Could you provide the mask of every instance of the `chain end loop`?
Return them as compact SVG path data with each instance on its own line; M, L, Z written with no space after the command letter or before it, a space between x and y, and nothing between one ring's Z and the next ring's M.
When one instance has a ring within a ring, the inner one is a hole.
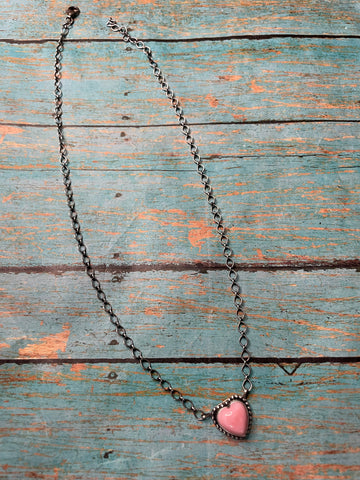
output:
M70 6L66 11L67 16L72 19L74 20L76 18L80 15L80 10L79 8L74 6Z

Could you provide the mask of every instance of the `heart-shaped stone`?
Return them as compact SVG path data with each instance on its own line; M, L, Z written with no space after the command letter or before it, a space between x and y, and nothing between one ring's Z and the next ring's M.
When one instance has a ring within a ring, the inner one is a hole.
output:
M238 396L235 395L216 407L215 408L213 414L213 419L217 428L224 433L235 438L244 438L249 431L251 416L251 412L249 404Z

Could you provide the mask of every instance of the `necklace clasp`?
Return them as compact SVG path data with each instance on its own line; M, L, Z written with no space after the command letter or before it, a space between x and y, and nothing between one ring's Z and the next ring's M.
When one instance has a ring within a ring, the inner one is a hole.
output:
M80 13L80 9L79 8L74 6L70 6L67 10L66 12L67 16L73 19L77 18L78 17Z

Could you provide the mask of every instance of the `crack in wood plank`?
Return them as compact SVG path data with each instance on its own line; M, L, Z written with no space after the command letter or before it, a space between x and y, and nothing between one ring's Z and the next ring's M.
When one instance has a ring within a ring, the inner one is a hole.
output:
M335 357L326 356L322 357L305 357L301 358L271 357L252 357L251 364L275 364L281 367L288 375L292 375L302 364L323 364L328 363L335 364L360 363L360 356L348 357ZM96 364L106 363L111 364L138 364L138 361L130 357L128 358L26 358L0 359L0 365L11 364L23 365L28 364L52 364L56 365L85 363ZM169 357L165 358L157 357L147 358L151 363L168 364L182 363L187 364L213 364L217 363L224 364L242 364L240 357L228 357L224 358L214 357ZM294 365L293 369L289 370L287 365Z

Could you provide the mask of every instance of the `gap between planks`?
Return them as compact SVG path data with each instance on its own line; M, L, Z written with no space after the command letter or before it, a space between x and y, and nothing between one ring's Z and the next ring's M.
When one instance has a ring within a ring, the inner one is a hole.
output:
M149 38L142 38L141 40L145 42L168 43L188 43L193 42L216 41L240 40L244 39L251 40L264 40L278 38L321 39L356 39L360 38L360 35L354 34L295 34L285 33L283 34L251 34L235 35L221 36L201 37L179 38L169 38L165 39ZM1 38L0 42L11 44L32 44L57 43L58 39L51 38L37 39L11 39ZM105 43L122 42L123 38L79 38L77 39L66 39L65 42L74 43ZM133 29L129 29L130 34Z
M138 364L139 362L133 358L29 358L25 359L21 358L14 358L10 359L0 358L0 365L13 363L18 365L33 364L75 364L82 363L97 364L101 363L114 364ZM360 356L348 357L336 357L324 356L322 357L301 357L297 358L291 357L251 357L251 364L276 364L280 366L293 364L297 367L303 364L319 364L330 363L335 364L360 363ZM170 357L166 358L158 357L147 358L151 363L168 364L182 363L187 364L212 364L216 363L225 364L242 364L240 357L227 357L223 358L215 357Z
M360 123L360 119L311 119L273 119L251 120L238 121L196 122L189 123L192 127L197 126L240 125L256 125L279 124L324 123L342 123L346 124L355 123L353 124ZM140 124L136 125L118 124L68 124L64 125L64 128L100 128L104 129L123 128L132 128L136 129L151 128L155 128L178 127L178 123L168 123L164 124ZM56 124L44 124L15 122L0 122L0 126L30 127L33 128L57 128ZM297 155L301 157L305 155Z
M337 260L333 260L316 262L309 262L296 260L281 264L273 263L256 264L235 262L238 272L245 271L284 271L288 270L293 271L297 271L302 270L307 271L345 269L360 271L360 259ZM202 273L206 273L209 271L227 270L226 266L220 263L210 262L198 262L192 263L188 263L170 264L172 263L156 264L152 263L146 264L136 264L132 265L124 264L104 264L94 265L96 272L110 272L114 274L136 272L161 271L172 271L176 272L187 271L196 271ZM32 274L45 273L59 275L69 272L83 271L85 267L81 264L75 265L58 264L60 265L8 266L0 266L0 274Z

